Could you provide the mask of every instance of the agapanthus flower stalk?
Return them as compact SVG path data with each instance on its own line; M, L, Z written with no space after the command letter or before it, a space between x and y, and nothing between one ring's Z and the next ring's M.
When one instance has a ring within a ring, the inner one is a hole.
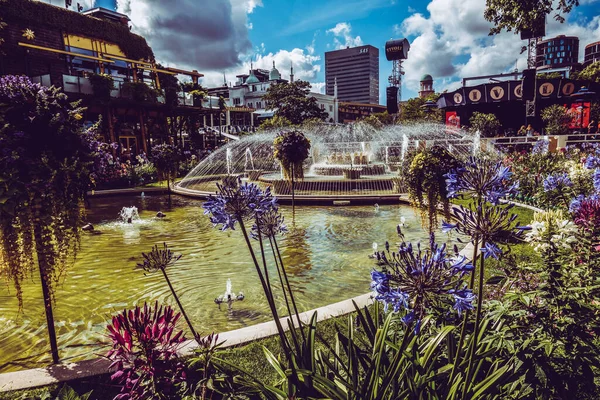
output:
M377 253L378 265L382 267L382 271L376 270L371 271L371 288L374 292L375 299L383 303L386 311L391 308L395 312L406 311L403 321L407 323L417 322L414 330L418 331L419 324L425 315L436 310L440 311L450 306L457 310L459 314L468 309L472 309L472 303L475 298L471 290L466 288L465 275L472 272L474 266L465 257L459 254L455 245L454 254L448 254L445 244L437 245L432 234L429 249L422 249L420 244L414 246L410 243L403 242L396 251L390 252L386 242L386 251Z

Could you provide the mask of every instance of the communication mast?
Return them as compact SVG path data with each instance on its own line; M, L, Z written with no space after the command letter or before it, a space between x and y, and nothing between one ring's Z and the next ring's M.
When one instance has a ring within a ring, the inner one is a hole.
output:
M387 41L385 46L386 58L388 61L392 61L392 72L388 79L389 85L386 89L386 100L387 110L389 114L397 114L399 110L398 105L401 99L401 91L402 75L404 75L402 64L407 57L410 46L409 40L405 39L399 39Z

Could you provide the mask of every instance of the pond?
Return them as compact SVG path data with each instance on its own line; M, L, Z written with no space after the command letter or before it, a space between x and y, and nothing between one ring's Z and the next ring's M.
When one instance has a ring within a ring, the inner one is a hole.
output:
M202 333L223 332L270 320L270 312L242 235L238 230L222 232L214 228L203 212L200 201L174 196L170 209L166 196L129 196L92 199L87 219L95 225L95 233L84 232L76 262L65 272L62 282L56 289L55 319L61 361L74 361L105 354L107 349L106 324L115 313L145 302L176 305L161 273L146 274L135 265L142 260L141 253L150 251L155 244L167 243L171 249L183 257L167 271L197 331ZM426 243L428 235L421 227L419 215L408 205L384 206L325 206L297 207L294 219L290 207L281 207L290 232L280 240L280 247L299 306L304 311L339 301L368 292L373 261L369 257L374 241L382 248L387 239L393 244L397 243L396 226L404 216L406 240ZM34 278L24 283L24 305L20 312L12 287L6 284L0 294L0 372L43 366L50 361L40 284L35 272ZM224 292L227 279L232 281L233 292L243 291L245 300L234 303L232 312L228 312L226 305L218 307L213 300ZM130 224L117 221L122 207L138 207L140 219ZM160 219L155 216L160 209L167 217ZM279 299L280 309L284 310L283 300ZM445 234L441 239L450 240Z

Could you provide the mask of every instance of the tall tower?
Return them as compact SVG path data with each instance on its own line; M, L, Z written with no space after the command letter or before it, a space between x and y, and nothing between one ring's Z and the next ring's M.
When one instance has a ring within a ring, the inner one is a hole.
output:
M343 102L352 102L370 104L379 104L379 49L370 45L356 47L326 52L325 53L325 68L326 94L330 96L334 94L334 81L337 77L338 91L338 99Z
M291 62L290 67L290 83L293 83L294 79L293 65Z
M427 74L423 75L420 81L420 86L419 97L421 98L425 98L432 94L436 93L435 92L433 88L433 79L431 75Z

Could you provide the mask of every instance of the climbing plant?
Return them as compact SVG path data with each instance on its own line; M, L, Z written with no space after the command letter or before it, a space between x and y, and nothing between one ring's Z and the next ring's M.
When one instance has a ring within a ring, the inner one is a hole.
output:
M52 312L55 285L78 248L84 196L90 184L90 175L94 160L92 132L83 131L81 118L84 110L68 100L67 96L57 88L48 88L32 82L27 77L2 76L0 83L0 274L12 283L20 306L22 306L22 282L33 274L37 265L42 288L53 360L58 363L58 354Z
M439 146L432 147L420 150L416 152L409 153L403 167L403 173L405 181L409 191L409 197L414 206L420 210L423 222L431 233L437 226L437 217L441 206L444 214L449 218L450 212L450 204L447 194L448 194L445 181L445 174L450 171L460 166L460 162L444 148Z

